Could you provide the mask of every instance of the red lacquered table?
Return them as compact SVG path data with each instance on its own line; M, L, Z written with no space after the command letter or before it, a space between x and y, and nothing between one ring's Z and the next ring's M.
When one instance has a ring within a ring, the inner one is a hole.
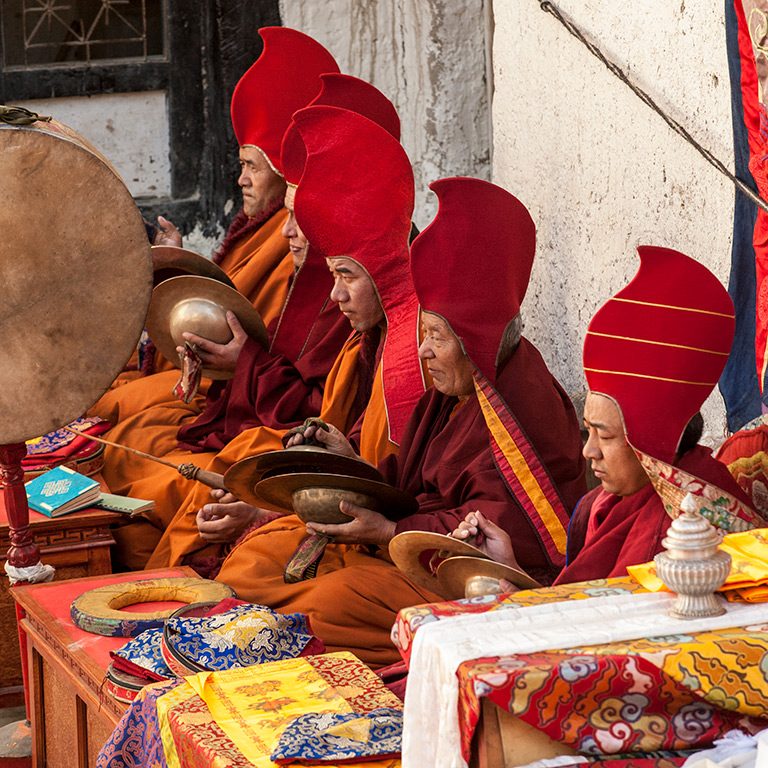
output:
M40 549L42 562L56 567L56 580L111 574L110 547L115 543L109 528L124 522L123 514L90 508L57 518L49 518L33 510L29 510L29 523L33 539ZM9 582L4 570L0 570L0 684L0 707L23 705L23 687L14 602L9 590ZM0 567L4 566L10 542L8 521L4 501L4 490L0 487Z
M107 584L175 576L198 577L190 568L182 567L152 571L145 571L14 587L12 594L27 616L20 622L27 636L30 698L30 718L33 737L32 752L33 766L41 768L65 768L93 766L100 748L111 734L127 706L113 699L107 692L104 682L111 651L123 646L129 639L91 634L76 627L69 616L72 600L87 591ZM126 608L141 611L181 606L177 604L143 604Z

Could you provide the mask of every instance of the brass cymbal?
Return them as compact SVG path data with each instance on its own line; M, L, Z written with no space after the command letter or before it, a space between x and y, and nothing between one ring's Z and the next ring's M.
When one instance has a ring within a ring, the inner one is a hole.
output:
M20 127L0 124L0 178L3 184L0 214L0 285L3 291L0 312L3 340L0 350L0 444L18 443L54 431L80 417L107 389L133 353L143 326L153 281L150 249L143 220L129 191L102 156L72 130L54 121Z
M147 332L158 349L171 362L178 363L176 347L184 345L183 332L190 332L219 344L225 344L233 338L225 317L227 310L233 311L246 332L263 346L267 345L267 332L260 314L245 297L232 288L212 278L193 275L182 275L166 280L155 287L146 321ZM211 379L225 379L232 378L233 373L203 368L203 375Z
M502 578L521 589L538 589L541 585L521 570L487 559L463 556L453 556L441 562L437 568L437 579L446 594L451 595L450 599L459 599L489 594L501 594L501 589L498 583Z
M197 253L180 247L164 245L151 246L154 274L154 286L172 277L189 274L212 278L236 290L235 285L226 273L211 260Z
M398 520L417 512L418 506L413 496L386 483L347 475L320 473L295 473L275 476L261 480L244 501L260 506L266 506L283 511L299 513L295 505L296 495L307 496L306 489L320 489L330 493L314 494L323 496L318 503L323 503L326 511L337 512L339 501L350 494L358 494L366 498L360 502L352 501L382 514L391 520ZM300 499L307 502L307 507L312 507L312 498ZM335 497L330 491L337 491Z
M388 546L389 554L394 563L410 581L447 599L454 599L452 595L422 563L422 555L430 552L443 559L456 555L491 560L483 551L459 539L443 534L424 531L405 531L393 537Z
M355 476L384 483L384 478L376 468L363 460L340 455L316 446L298 445L279 450L266 452L237 462L229 468L225 474L225 483L227 487L237 488L238 492L230 491L241 499L243 493L251 493L257 484L262 480L275 475L315 472L326 474Z

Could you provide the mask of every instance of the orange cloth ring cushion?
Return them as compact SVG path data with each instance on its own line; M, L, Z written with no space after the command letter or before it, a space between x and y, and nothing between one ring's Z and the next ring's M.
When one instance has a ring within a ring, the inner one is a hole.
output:
M234 591L223 583L197 578L158 578L103 586L89 591L74 600L71 607L71 617L75 625L84 630L98 635L121 637L134 637L148 629L162 627L166 619L175 611L177 607L149 612L122 612L121 608L139 603L172 601L188 603L201 602L216 602L234 596Z

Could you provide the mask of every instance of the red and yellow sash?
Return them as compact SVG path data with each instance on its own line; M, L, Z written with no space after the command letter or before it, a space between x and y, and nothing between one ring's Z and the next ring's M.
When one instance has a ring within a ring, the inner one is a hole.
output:
M569 515L547 470L538 457L533 447L510 409L485 376L475 368L474 373L475 388L483 415L491 437L491 445L496 465L510 492L514 496L529 518L552 564L558 567L564 566Z

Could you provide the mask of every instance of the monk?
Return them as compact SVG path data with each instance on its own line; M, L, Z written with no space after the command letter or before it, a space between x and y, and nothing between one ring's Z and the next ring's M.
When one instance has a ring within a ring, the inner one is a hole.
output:
M584 346L584 368L590 390L585 404L584 421L590 435L583 450L601 484L581 500L571 522L568 537L568 562L556 584L626 575L627 566L650 561L662 548L662 541L680 506L665 503L662 496L681 499L687 491L693 494L702 514L727 533L766 525L726 469L706 448L697 445L702 425L698 410L715 385L726 362L733 335L733 309L728 293L707 269L689 257L667 248L639 247L641 266L634 280L600 309L590 324ZM479 532L484 533L483 547L492 558L520 568L514 539L482 515L471 514L452 535L471 540Z
M258 30L264 41L263 53L238 82L232 97L231 112L233 126L239 145L240 175L238 181L242 191L243 204L213 259L232 280L236 288L253 303L267 326L278 316L284 304L293 270L293 260L281 231L288 216L283 204L286 189L280 155L281 141L295 111L307 105L320 91L320 73L339 71L332 56L315 40L296 30L278 27L269 27ZM90 412L115 424L156 404L175 406L167 415L177 428L185 418L198 416L204 407L205 390L187 406L175 401L171 393L179 374L170 362L163 360L150 341L142 350L140 363L144 376L108 392ZM232 371L244 335L236 320L230 319L233 336L232 345L211 345L204 358L206 367ZM216 398L221 392L221 385L213 384L211 395Z
M349 325L329 296L333 281L322 258L314 253L307 261L308 241L296 219L294 211L295 193L304 171L306 151L296 126L291 125L282 140L281 165L287 184L284 205L289 215L281 233L287 240L297 275L291 287L288 300L270 335L272 340L269 353L254 341L246 338L235 369L235 379L227 385L223 396L208 404L205 412L193 422L182 427L178 432L179 446L193 451L220 450L236 435L252 427L264 425L277 429L288 429L320 411L325 380L332 363L349 333ZM321 90L311 104L325 104L347 108L373 120L386 129L399 141L400 122L393 104L373 86L357 78L337 73L321 74ZM204 349L211 343L192 334L185 334L185 339Z
M388 421L388 414L396 416L413 405L423 390L421 371L415 351L406 340L390 341L386 359L396 361L394 370L407 372L399 387L389 387L385 405L379 365L386 338L385 323L404 315L417 333L415 298L398 286L374 294L374 303L387 318L358 320L350 302L356 302L356 294L348 297L342 287L353 284L357 276L361 285L380 274L389 279L385 261L381 267L375 250L370 265L364 252L361 263L351 262L333 270L338 277L330 297L335 317L354 330L333 366L327 381L320 411L321 418L338 426L345 433L350 432L365 411L367 420L365 430L361 419L356 431L362 450L374 460L396 449ZM183 501L149 562L149 567L183 560L199 564L220 555L222 545L232 544L245 529L257 520L252 508L219 491L212 491L213 502L204 487L195 487ZM391 135L391 139L373 138L389 146L389 154L400 164L404 179L410 174L410 167L398 146L399 120L391 102L373 86L346 75L331 74L322 76L323 89L314 104L354 104L354 111L372 119ZM209 454L192 458L213 471L224 473L236 460L268 450L281 448L284 430L281 425L264 420L263 427L249 428L260 422L252 416L234 419L218 454L211 458ZM305 182L303 157L307 154L297 129L287 131L283 144L284 168L289 181L287 202L291 204ZM404 279L410 282L407 270L407 244L398 243L396 229L392 242L385 245L397 253L404 252ZM325 277L333 282L327 263L312 251L307 259L325 272ZM402 196L386 206L398 214L409 202ZM220 435L215 432L198 444L204 449L215 447ZM192 451L196 448L186 439L187 429L181 429L179 436ZM250 406L241 397L238 412L243 415ZM279 397L279 389L264 398L267 403ZM319 183L334 177L336 170L330 169L326 180L319 176ZM376 406L366 411L373 391ZM205 414L191 428L204 424ZM293 183L302 181L297 191L292 191ZM354 166L354 157L345 162ZM296 298L292 289L290 302Z
M132 431L138 427L145 429L152 418L151 443L140 447L157 455L165 455L176 463L208 461L235 436L249 427L264 425L275 430L287 429L319 413L326 376L349 334L349 324L330 299L332 280L322 259L316 253L308 258L310 246L294 217L293 207L296 184L290 182L286 191L285 206L290 215L282 231L289 243L295 271L289 296L280 317L273 320L269 329L270 343L268 349L247 336L229 312L235 338L226 347L232 348L238 340L241 348L235 360L234 376L218 397L207 396L207 409L196 419L177 428L169 414L176 404L157 405L121 422L112 432L135 444ZM116 556L135 568L143 567L178 508L182 495L189 485L174 469L116 453L116 449L110 449L110 456L124 460L108 469L108 482L122 494L137 496L150 493L157 499L155 508L147 516L118 532ZM298 156L292 157L289 150L281 154L288 181L300 178L304 161L303 143ZM206 351L218 345L186 332L185 338L196 346L204 360L211 359Z
M301 533L292 516L260 527L238 545L224 563L217 579L234 587L241 598L266 604L282 612L297 610L310 614L313 628L331 650L350 649L372 667L391 663L399 657L388 635L398 609L438 597L409 583L391 562L386 549L391 538L401 530L420 529L447 532L471 509L480 509L513 531L530 569L556 573L565 557L565 529L571 508L585 488L578 424L572 405L531 344L519 336L518 308L527 287L535 246L535 227L522 203L497 186L473 179L447 179L432 185L441 200L437 219L412 244L411 273L422 308L422 341L418 350L435 384L421 399L407 423L398 455L377 462L386 479L416 496L419 511L396 524L377 512L343 501L339 509L354 519L342 525L307 524L309 532L333 537L334 544L326 549L314 579L286 585L283 578L284 557L291 552L276 536L278 530L286 540L291 529L297 544ZM528 497L515 496L496 456L487 419L502 419L508 436L514 434L517 452L525 457L525 468L518 466L518 483L538 483L537 510ZM493 237L509 244L508 250L493 249L477 238L476 210L494 210L499 216ZM335 452L352 456L356 451L337 428L317 429L313 435ZM473 280L455 280L472 264ZM494 417L484 416L481 400L491 403ZM543 536L544 521L552 532Z

